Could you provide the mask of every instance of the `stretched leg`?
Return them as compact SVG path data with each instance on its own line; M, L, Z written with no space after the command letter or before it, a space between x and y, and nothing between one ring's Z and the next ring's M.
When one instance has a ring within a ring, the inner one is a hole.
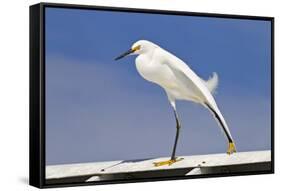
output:
M176 135L173 149L171 157L171 160L175 160L175 156L177 144L179 136L181 125L180 125L178 116L176 110L174 110L174 113L176 121Z
M225 125L222 121L220 117L216 111L207 103L205 103L205 104L213 114L215 118L216 118L218 122L221 126L227 138L229 143L228 145L227 154L229 154L229 155L235 152L236 152L236 148L233 140L230 134L227 130L227 126L226 128Z
M158 162L154 162L155 167L156 166L171 165L176 162L184 159L182 158L177 159L175 156L176 150L177 145L180 131L181 126L180 125L179 119L175 108L174 109L174 113L176 121L176 135L174 144L171 157L170 160Z

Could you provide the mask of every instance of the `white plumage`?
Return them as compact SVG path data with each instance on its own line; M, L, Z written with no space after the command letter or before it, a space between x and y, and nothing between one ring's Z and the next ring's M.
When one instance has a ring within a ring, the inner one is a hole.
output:
M205 82L202 78L203 83L207 86L208 90L213 94L214 94L218 85L218 77L217 73L214 72L212 77L211 77L206 81Z
M214 93L218 84L218 75L215 73L206 81L202 79L185 63L180 59L166 50L151 42L146 40L140 40L133 44L130 50L116 59L119 59L129 54L136 54L138 55L135 61L137 70L142 77L148 81L159 85L165 90L169 100L174 109L177 122L177 127L180 127L176 110L176 100L185 100L195 102L202 105L210 110L218 122L226 136L229 142L228 154L235 152L234 142L226 122L217 105L212 93ZM177 143L177 136L176 138L175 147ZM173 159L174 155L170 158Z

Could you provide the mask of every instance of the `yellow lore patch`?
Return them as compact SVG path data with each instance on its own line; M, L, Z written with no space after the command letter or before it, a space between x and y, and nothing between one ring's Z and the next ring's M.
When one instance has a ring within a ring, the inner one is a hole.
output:
M140 50L141 46L139 45L138 45L132 48L133 53L134 52L138 50Z

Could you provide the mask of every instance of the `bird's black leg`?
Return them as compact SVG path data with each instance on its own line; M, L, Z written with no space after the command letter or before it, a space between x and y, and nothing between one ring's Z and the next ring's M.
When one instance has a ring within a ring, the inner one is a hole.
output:
M179 161L183 160L183 158L178 158L175 156L177 144L179 136L181 126L179 120L179 118L175 109L174 108L174 113L176 120L176 135L174 144L171 158L169 160L157 162L154 162L154 166L158 167L159 166L167 165L171 165Z
M176 110L174 110L174 113L176 121L176 135L174 144L172 153L171 158L171 160L175 160L177 158L175 157L176 149L177 145L180 131L181 126L179 120L179 118L177 114Z

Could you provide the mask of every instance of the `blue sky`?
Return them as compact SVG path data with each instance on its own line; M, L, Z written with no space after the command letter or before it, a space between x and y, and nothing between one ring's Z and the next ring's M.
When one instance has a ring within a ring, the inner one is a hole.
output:
M47 8L46 14L46 164L55 164L150 158L164 156L170 156L175 134L175 122L173 114L164 92L161 88L144 80L136 71L134 61L135 55L116 62L114 58L129 48L136 40L147 39L168 50L186 62L200 77L207 79L213 72L217 72L219 76L219 84L215 98L229 126L236 143L238 151L262 150L270 149L270 130L271 102L270 98L271 28L269 21L230 19L184 16L179 16L86 10ZM206 109L199 105L189 102L179 101L177 106L182 123L182 129L176 154L181 155L220 153L226 151L226 140L212 116Z

